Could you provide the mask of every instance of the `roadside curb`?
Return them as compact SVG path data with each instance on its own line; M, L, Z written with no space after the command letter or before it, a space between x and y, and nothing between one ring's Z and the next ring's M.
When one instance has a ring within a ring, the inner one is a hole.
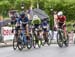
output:
M0 48L7 47L13 46L11 45L1 45Z
M11 42L1 43L0 44L0 48L7 47L13 46L12 40Z
M0 43L0 48L9 47L13 46L12 40L11 42L7 43L8 44L2 43ZM53 44L58 44L56 42L54 43L50 43ZM73 43L68 43L71 44L75 44Z

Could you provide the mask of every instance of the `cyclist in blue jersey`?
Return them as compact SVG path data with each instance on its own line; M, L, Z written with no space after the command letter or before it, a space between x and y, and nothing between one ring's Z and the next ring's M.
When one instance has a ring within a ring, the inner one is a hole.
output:
M44 19L41 25L44 32L48 32L49 25L47 21L45 20Z
M21 24L22 28L22 29L26 30L26 36L29 36L29 34L28 30L29 32L28 27L28 23L29 21L27 16L26 18L25 12L22 12L20 15L20 16L17 22L18 26L20 26Z

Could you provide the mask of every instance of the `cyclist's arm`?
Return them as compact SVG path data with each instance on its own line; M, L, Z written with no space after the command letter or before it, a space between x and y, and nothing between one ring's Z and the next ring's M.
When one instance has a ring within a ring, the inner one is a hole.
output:
M31 24L34 25L34 20L33 21L32 19Z
M39 17L38 22L39 20L39 24L41 24L41 21Z
M26 21L28 24L29 20L28 17L26 17Z
M20 22L21 20L22 19L18 18L16 24L16 26L20 26Z
M63 25L67 24L66 23L66 16L64 16L64 24Z
M57 16L56 23L58 25L59 20Z

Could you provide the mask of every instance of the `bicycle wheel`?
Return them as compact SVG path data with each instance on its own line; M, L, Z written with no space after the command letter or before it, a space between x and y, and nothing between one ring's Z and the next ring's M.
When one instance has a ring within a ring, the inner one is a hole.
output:
M33 47L36 48L36 38L34 36L32 42L33 40Z
M47 43L48 47L51 43L51 40L49 38Z
M69 36L67 34L67 39L68 40L64 41L65 46L68 47L69 45Z
M42 40L42 46L46 45L45 44L45 40L43 38Z
M13 40L13 49L16 50L17 48L17 42L15 37Z
M48 35L48 39L47 44L50 45L52 40L52 37L50 33Z
M38 47L40 48L42 44L41 39L38 39Z
M32 39L30 37L30 40L27 40L27 48L30 49L32 48Z
M57 35L57 43L59 47L63 47L63 41L62 37L61 32L58 32Z
M74 45L75 43L75 29L73 33L74 34L73 37Z
M45 32L43 35L42 47L43 46L47 43L47 37Z
M17 43L18 47L18 48L20 51L23 50L24 46L24 43L21 38L18 38L18 45Z
M74 45L75 43L75 37L74 39Z

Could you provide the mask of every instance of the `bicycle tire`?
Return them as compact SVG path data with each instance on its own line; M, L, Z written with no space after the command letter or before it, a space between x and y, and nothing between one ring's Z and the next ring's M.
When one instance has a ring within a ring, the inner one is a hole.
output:
M13 41L13 49L16 50L17 48L17 43L14 38ZM15 41L16 42L16 46L15 43Z
M64 41L65 46L68 47L69 45L69 36L67 34L67 39L68 40Z
M19 50L22 51L24 47L24 44L22 40L20 39L22 38L18 38L18 44L17 45Z
M63 42L61 33L60 30L57 34L57 42L58 46L62 48L63 46Z

